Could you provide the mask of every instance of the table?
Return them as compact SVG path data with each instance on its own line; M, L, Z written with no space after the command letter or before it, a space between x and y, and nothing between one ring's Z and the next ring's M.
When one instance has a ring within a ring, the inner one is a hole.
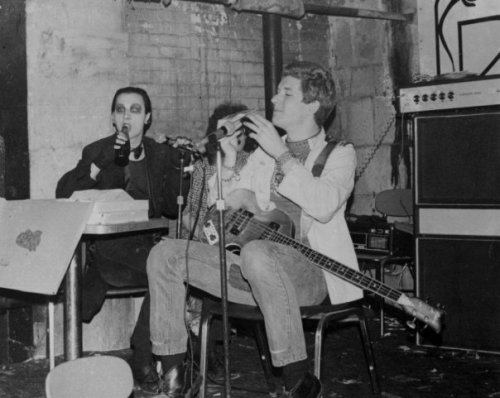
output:
M81 310L81 294L82 254L85 247L85 240L82 236L65 276L64 317L64 346L65 360L69 361L77 358L82 355L82 333ZM151 219L146 221L122 223L116 224L88 224L84 231L83 235L104 235L117 234L136 231L144 231L162 229L168 228L169 220L165 219ZM49 310L49 325L51 323ZM51 357L51 364L53 360Z

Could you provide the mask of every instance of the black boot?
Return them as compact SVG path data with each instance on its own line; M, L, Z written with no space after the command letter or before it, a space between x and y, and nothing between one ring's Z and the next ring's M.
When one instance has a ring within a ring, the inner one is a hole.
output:
M150 362L141 367L132 367L134 379L137 385L143 392L156 395L161 392L161 381L159 376L156 370L156 363L153 361Z
M321 397L322 391L322 386L320 381L313 375L309 372L307 372L292 389L291 391L285 393L285 397L290 398L317 398Z
M184 362L170 368L167 372L165 372L162 378L162 391L164 395L169 398L194 398L198 392L201 384L201 380L200 377L196 377L192 370L191 363Z

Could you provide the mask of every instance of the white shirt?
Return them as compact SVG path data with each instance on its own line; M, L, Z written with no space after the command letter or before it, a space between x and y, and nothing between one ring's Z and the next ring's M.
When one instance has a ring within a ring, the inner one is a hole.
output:
M287 172L278 188L278 192L302 208L300 236L307 236L312 249L336 261L357 271L359 267L354 249L344 215L347 201L354 187L354 179L356 167L356 154L352 145L337 145L331 153L319 178L313 176L311 171L315 161L326 144L324 130L309 140L311 150L304 165L297 163ZM239 178L223 182L223 192L225 196L237 189L249 189L255 193L258 205L264 211L273 210L276 206L271 200L271 179L273 175L275 160L259 148L248 158L247 163L239 173ZM362 290L328 272L324 271L330 299L333 304L359 299L363 297ZM216 176L212 176L208 182L209 187L208 204L214 204L217 197L217 185Z

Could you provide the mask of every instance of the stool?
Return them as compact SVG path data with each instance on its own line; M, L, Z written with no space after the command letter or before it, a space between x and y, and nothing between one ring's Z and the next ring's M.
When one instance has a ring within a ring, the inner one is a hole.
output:
M133 380L132 371L126 361L118 357L108 356L95 356L91 357L80 358L67 362L62 363L50 371L46 378L45 385L45 389L47 398L95 398L99 397L114 398L125 398L129 397L133 390Z
M314 365L314 374L319 380L321 373L321 358L324 331L331 321L342 323L358 323L360 330L363 350L370 378L372 393L380 394L380 387L375 365L375 360L367 325L365 309L362 305L363 299L351 302L335 305L324 305L301 307L301 314L303 319L318 320L315 336ZM272 388L271 375L271 367L264 331L264 319L259 307L232 303L228 303L228 318L247 320L256 322L256 339L268 387ZM200 398L205 398L207 371L207 349L210 330L210 324L213 317L222 315L222 307L221 302L205 298L203 304L201 322L200 373L203 378L200 390Z

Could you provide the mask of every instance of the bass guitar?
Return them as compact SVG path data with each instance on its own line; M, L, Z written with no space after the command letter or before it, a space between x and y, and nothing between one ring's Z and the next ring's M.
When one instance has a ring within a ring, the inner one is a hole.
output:
M431 327L436 333L440 333L442 326L443 311L435 308L416 297L410 297L399 291L316 251L290 237L294 231L294 225L289 216L281 210L263 211L259 209L254 193L249 190L239 189L232 192L226 197L225 224L224 228L226 247L241 247L246 243L253 240L267 240L290 246L302 253L308 260L325 271L330 273L360 288L371 292L383 298L396 307L401 308L408 314ZM219 241L219 223L218 210L213 206L208 210L200 238L203 242L213 245Z

